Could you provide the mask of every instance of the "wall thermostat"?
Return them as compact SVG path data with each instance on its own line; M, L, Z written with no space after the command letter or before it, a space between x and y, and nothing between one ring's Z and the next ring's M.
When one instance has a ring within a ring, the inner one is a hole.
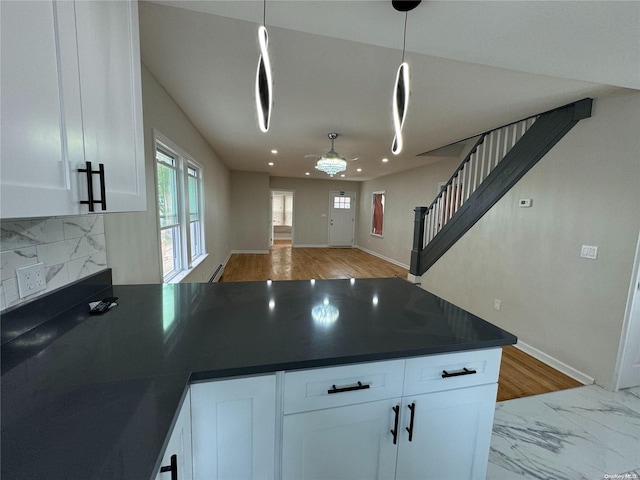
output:
M526 208L531 207L532 203L532 199L528 198L530 199L520 199L519 202L519 207Z

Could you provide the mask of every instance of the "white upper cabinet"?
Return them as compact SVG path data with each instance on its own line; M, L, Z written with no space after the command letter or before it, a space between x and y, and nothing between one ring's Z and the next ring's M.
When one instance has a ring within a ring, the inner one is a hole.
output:
M138 210L144 210L146 206L144 163L140 59L137 3L117 1L81 1L76 3L76 18L85 157L86 161L105 164L107 212Z
M87 175L77 171L89 161L96 172L103 163L106 210L99 203L94 206L95 213L142 210L146 209L140 63L137 6L135 2L2 1L1 6L1 121L0 219L82 214L89 212L89 206L79 203L88 199ZM92 174L94 200L102 200L100 175Z

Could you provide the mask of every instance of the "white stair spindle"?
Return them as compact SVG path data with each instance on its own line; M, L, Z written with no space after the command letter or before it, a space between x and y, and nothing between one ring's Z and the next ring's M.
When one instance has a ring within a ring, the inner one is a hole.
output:
M460 171L460 178L461 176L460 183L459 206L460 206L464 203L465 199L465 186L467 174L467 169L468 163L464 163Z
M479 165L478 167L479 159L479 158L477 150L476 151L472 156L472 160L474 164L473 185L473 191L475 191L477 187L478 183L478 173Z
M494 162L494 168L496 167L501 159L500 147L501 139L502 128L501 128L496 131L496 144Z
M456 184L454 192L454 210L453 214L457 212L460 205L461 185L461 177L462 171L459 171L457 176L456 177Z

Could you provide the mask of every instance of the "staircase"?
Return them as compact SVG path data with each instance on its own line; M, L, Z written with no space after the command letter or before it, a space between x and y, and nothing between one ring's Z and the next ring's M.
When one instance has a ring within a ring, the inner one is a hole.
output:
M579 121L591 116L592 99L588 98L481 134L470 152L443 187L429 207L415 207L413 248L411 254L410 275L421 276L460 238Z

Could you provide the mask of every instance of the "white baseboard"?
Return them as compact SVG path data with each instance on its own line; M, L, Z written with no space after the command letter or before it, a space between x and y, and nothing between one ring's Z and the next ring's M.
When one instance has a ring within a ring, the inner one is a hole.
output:
M357 248L367 253L377 257L384 260L408 270L409 269L409 265L407 265L390 258L373 251L365 248L359 245L356 245L355 248Z
M543 352L519 340L515 347L557 370L585 385L591 385L595 383L595 379L578 370Z
M293 247L291 248L329 248L329 246L328 244L324 245L312 244L314 245L296 244L291 246Z

